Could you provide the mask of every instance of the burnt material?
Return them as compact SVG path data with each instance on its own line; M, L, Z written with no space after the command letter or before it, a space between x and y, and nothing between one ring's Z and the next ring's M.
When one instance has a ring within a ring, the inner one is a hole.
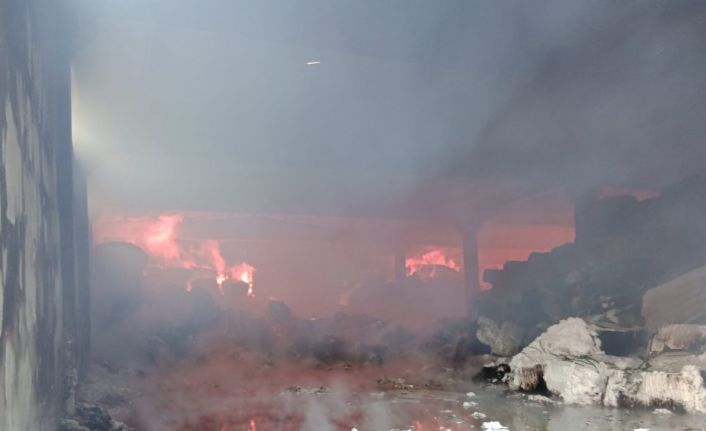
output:
M536 325L546 325L570 316L584 317L611 312L613 323L619 326L629 327L641 324L638 307L646 290L706 263L706 226L703 222L706 217L706 177L693 177L666 190L660 197L639 202L633 197L619 197L602 199L586 207L575 243L561 246L547 253L532 253L527 262L508 262L502 270L485 271L485 280L493 284L493 289L480 295L479 309L486 315L498 321L512 321L536 333ZM621 312L635 306L631 313Z
M480 380L485 381L489 383L502 383L511 370L509 364L501 364L497 365L493 365L483 366L478 374L475 378L475 380Z
M129 431L130 429L125 425L114 420L107 411L100 407L92 404L84 403L79 403L76 408L76 413L73 417L62 420L58 431Z
M339 362L347 361L349 357L349 347L346 342L346 341L339 337L333 336L327 336L313 343L312 348L312 354L315 359L324 364L329 365Z

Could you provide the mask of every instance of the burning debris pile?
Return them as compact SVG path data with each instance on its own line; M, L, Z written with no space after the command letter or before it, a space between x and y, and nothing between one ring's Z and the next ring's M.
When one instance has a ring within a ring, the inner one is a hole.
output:
M123 242L98 245L95 252L94 269L97 290L93 300L94 351L96 358L112 367L118 367L125 358L142 362L140 366L157 367L170 366L185 360L193 360L214 350L228 350L236 357L246 351L259 357L262 363L275 363L280 361L303 362L329 367L339 363L349 366L371 364L381 365L388 357L412 354L418 338L402 327L377 318L335 312L330 318L306 319L296 317L283 301L254 297L251 293L252 286L244 282L227 280L217 287L213 282L193 283L190 289L176 288L145 288L142 280L148 259L138 247Z
M217 240L186 244L173 239L178 219L160 218L149 234L131 244L115 242L97 245L94 256L93 373L81 392L84 399L106 407L119 419L133 416L142 393L131 383L147 376L178 374L180 370L211 366L215 358L239 370L245 380L293 369L300 375L329 372L365 376L366 381L382 393L452 392L464 390L464 385L491 382L529 396L524 400L545 405L567 404L657 408L706 414L706 320L703 312L706 271L706 232L695 228L706 214L706 179L692 179L665 191L660 197L640 202L630 197L606 198L584 209L575 242L546 253L532 255L526 263L508 263L503 270L485 274L494 288L481 294L476 303L477 317L444 319L422 332L376 316L332 311L329 317L303 318L284 301L261 297L253 290L254 267L244 262L229 265L221 254ZM440 272L434 283L460 276L457 261L425 251L407 263L407 280L400 286L384 287L401 298L434 271ZM301 381L282 379L272 391L289 396L332 396L337 390L327 381ZM222 382L209 383L208 390L227 396ZM155 269L155 255L162 283L152 283Z

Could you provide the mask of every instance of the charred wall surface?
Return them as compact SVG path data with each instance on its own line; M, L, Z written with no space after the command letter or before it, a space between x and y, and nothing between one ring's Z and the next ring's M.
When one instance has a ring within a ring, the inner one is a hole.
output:
M0 430L54 430L59 416L70 403L86 338L78 333L76 317L86 291L85 276L77 276L85 266L77 258L86 255L77 251L77 236L84 243L86 236L85 217L74 217L75 209L83 206L74 199L73 160L71 140L69 67L65 27L65 5L63 1L43 0L0 0L0 331Z

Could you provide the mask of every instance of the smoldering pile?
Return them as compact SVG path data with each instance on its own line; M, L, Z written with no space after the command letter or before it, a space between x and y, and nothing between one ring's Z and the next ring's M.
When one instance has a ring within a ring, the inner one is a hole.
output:
M195 360L214 351L230 351L234 357L240 355L255 355L264 365L275 365L281 361L304 363L324 367L342 363L348 366L380 365L389 358L407 355L414 349L417 340L415 336L401 327L382 320L366 316L352 316L340 312L327 319L301 319L293 316L288 306L280 301L272 300L267 302L265 313L260 316L243 309L218 304L206 290L196 288L189 292L176 290L167 294L161 293L151 298L142 298L147 305L135 310L135 314L127 315L104 333L95 349L103 361L119 361L122 354L114 350L117 345L121 350L132 348L131 358L142 356L146 364L155 367L168 367L185 360ZM248 299L242 297L243 304L249 303Z

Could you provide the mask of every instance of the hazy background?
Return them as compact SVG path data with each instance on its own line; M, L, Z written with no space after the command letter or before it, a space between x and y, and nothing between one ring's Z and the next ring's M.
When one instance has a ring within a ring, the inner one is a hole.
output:
M74 129L77 153L88 171L92 207L135 207L268 210L282 210L308 199L303 208L394 204L405 195L419 193L418 178L445 176L557 184L573 189L600 183L660 186L685 173L704 169L706 121L706 1L576 1L364 0L73 0L76 13L74 43Z

